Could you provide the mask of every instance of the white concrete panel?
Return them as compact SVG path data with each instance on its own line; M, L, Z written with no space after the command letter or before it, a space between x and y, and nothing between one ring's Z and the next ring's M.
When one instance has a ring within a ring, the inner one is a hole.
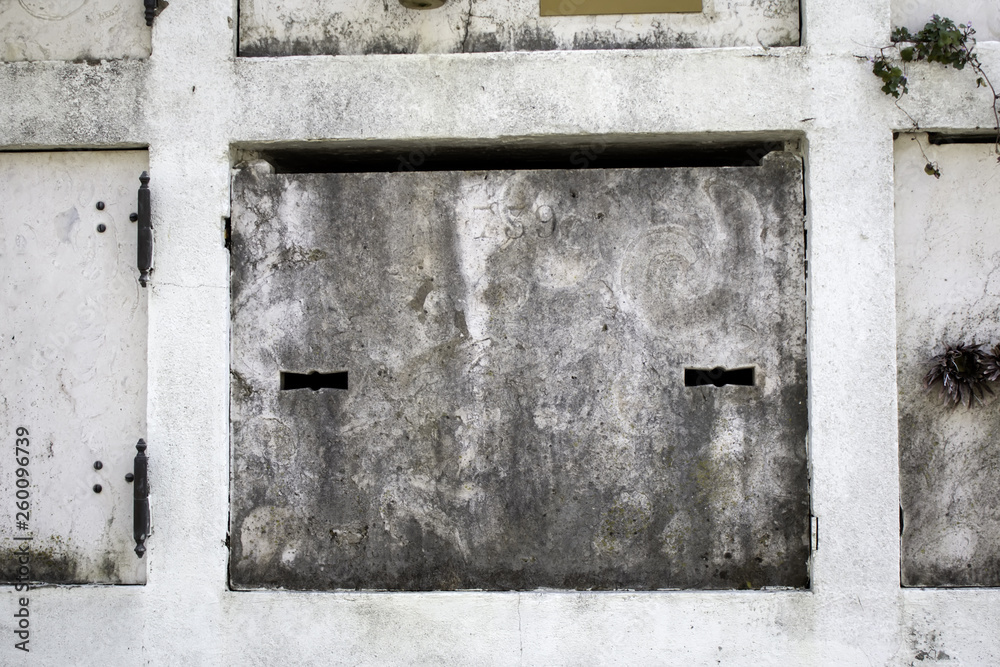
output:
M146 369L146 294L136 281L136 224L128 219L135 209L139 174L148 167L145 151L103 152L0 153L0 199L8 203L0 213L0 284L4 285L0 347L3 401L0 405L0 422L11 453L0 458L0 477L13 511L16 490L24 490L25 514L0 523L0 547L5 555L3 575L7 581L20 579L11 554L29 551L27 580L51 582L144 583L146 562L136 556L132 539L133 487L124 478L131 469L137 440L145 435Z
M405 8L395 0L359 3L353 0L242 0L240 6L240 54L249 56L332 55L383 53L445 53L511 51L676 48L680 47L791 46L799 44L799 3L795 0L704 0L703 12L590 16L540 16L538 0L452 0L439 9L419 11Z
M975 36L978 41L993 41L1000 40L1000 4L995 0L949 0L945 3L938 0L892 0L892 27L905 27L915 33L927 23L934 14L952 19L956 24L970 25L977 31Z
M900 472L903 519L902 546L902 582L912 586L1000 586L1000 494L997 490L1000 477L1000 450L995 446L1000 423L995 397L985 392L983 404L969 396L970 407L944 404L940 383L925 392L922 383L932 357L943 352L946 345L981 344L985 353L1000 342L1000 236L997 232L997 213L1000 209L1000 166L992 143L929 145L926 135L903 135L896 143L896 270ZM924 166L930 160L941 170L940 180L924 173Z
M143 3L137 0L4 0L0 5L0 38L4 44L0 59L5 62L51 60L89 60L134 58L148 58L151 50L150 29L145 23Z

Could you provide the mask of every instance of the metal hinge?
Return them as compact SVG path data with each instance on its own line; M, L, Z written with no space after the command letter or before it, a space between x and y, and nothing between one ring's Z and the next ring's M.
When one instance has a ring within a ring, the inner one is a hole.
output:
M145 18L147 26L152 26L154 19L157 14L158 4L158 0L143 0L145 9Z
M819 539L819 521L818 517L814 515L810 517L810 545L812 552L818 551Z
M147 171L143 171L140 177L141 185L138 192L137 265L140 274L139 281L142 286L146 288L152 266L153 254L153 235L151 219L150 192L148 185L150 178Z
M146 550L145 543L149 533L150 523L148 496L149 492L148 479L148 458L145 453L147 446L144 439L139 439L136 447L137 453L134 459L134 473L133 478L134 482L133 495L134 502L133 525L133 536L136 543L135 552L138 557L142 558Z

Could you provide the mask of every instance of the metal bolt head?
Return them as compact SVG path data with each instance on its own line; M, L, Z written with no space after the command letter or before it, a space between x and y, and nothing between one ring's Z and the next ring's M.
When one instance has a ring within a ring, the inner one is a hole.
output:
M135 221L136 223L138 219L138 215L136 212L132 212L129 216L129 220L134 223Z
M128 483L132 483L134 479L134 474L130 472L125 474L125 481Z
M97 225L97 231L100 233L104 233L106 230L106 225L103 223L101 223Z
M95 470L101 470L103 467L103 463L99 460L94 462L93 466Z
M96 206L97 210L102 211L105 209L105 203L102 201L97 201Z
M93 491L96 493L101 493L102 489L103 490L101 485L96 483L93 487Z

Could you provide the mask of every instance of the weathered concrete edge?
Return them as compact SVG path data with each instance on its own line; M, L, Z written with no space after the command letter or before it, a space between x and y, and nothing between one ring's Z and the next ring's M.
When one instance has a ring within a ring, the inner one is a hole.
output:
M810 53L809 49L793 47L777 49L743 48L613 52L552 52L433 55L325 56L229 59L238 82L232 111L222 121L230 142L383 138L531 136L546 126L545 134L618 133L699 133L725 131L812 129L809 119L827 116L821 102L810 90L811 70L825 68L840 60L840 70L855 70L856 83L867 85L881 97L869 64L861 58ZM151 101L146 99L147 81L157 65L155 60L102 61L98 64L58 62L7 63L0 66L0 87L10 101L0 108L0 149L13 150L48 148L132 148L148 146L153 134ZM901 103L929 131L965 130L991 127L994 121L981 88L977 90L969 72L958 72L934 65L914 64L910 71L911 92ZM914 124L884 96L881 105L896 130L911 130ZM1000 48L988 43L979 48L986 69L1000 72ZM704 86L705 76L713 76L714 86ZM643 100L634 100L634 90L643 90Z

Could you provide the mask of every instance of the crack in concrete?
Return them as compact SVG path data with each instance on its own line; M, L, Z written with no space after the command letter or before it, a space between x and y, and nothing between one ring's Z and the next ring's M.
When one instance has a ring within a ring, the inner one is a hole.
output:
M518 628L519 634L519 664L523 665L523 634L522 627L521 604L522 593L518 593L517 596Z
M460 52L465 54L467 47L467 42L469 38L471 19L473 18L472 11L472 5L475 0L469 0L468 8L466 14L464 22L464 31L460 46Z

